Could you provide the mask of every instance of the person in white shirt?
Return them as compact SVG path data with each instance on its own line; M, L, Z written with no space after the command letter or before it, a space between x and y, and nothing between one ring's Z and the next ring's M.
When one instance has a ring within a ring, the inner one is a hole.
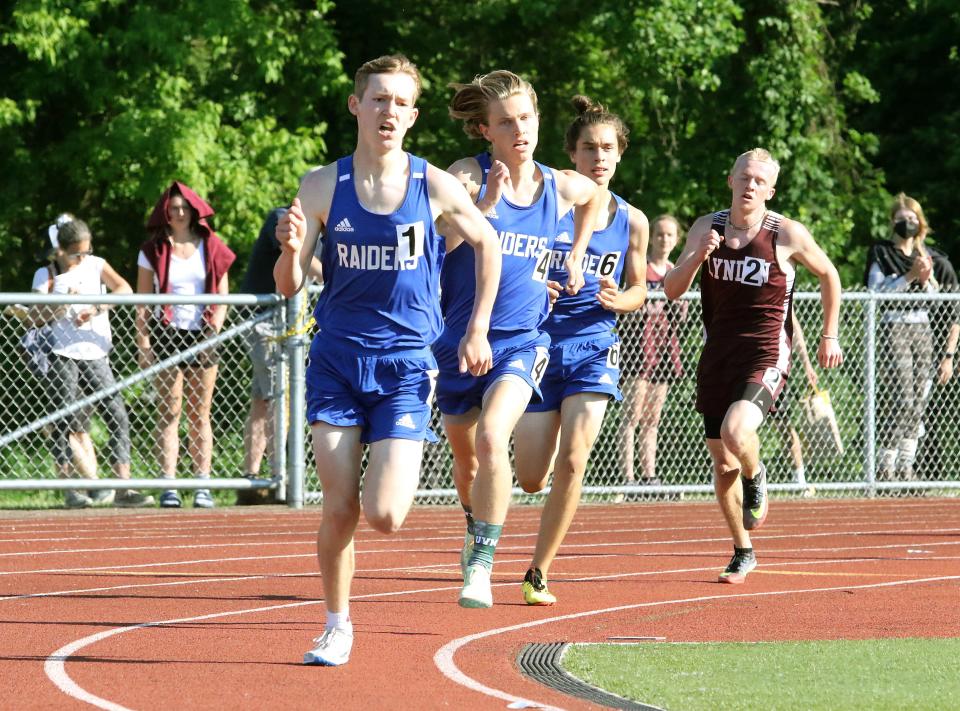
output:
M229 290L227 273L236 256L212 230L206 220L214 211L191 188L175 181L159 200L146 226L153 237L142 245L138 258L137 293L165 293L191 296L206 293L227 294ZM179 449L179 424L184 402L188 424L188 448L195 478L210 478L213 446L211 409L218 368L218 352L211 347L158 373L154 382L158 396L157 414L159 461L162 478L176 478ZM139 307L137 317L137 342L140 365L144 368L177 355L181 351L201 343L220 331L226 316L226 306L168 305L156 308ZM168 489L161 494L160 505L166 508L179 508L183 504L176 490ZM194 507L210 508L215 505L209 489L197 489L194 495Z
M50 329L52 349L46 383L53 411L64 408L84 395L112 387L115 381L109 359L112 342L107 305L68 304L57 306L39 306L31 309L30 320L34 325L47 324ZM50 264L35 271L32 288L35 292L57 294L101 294L104 286L114 293L131 293L131 287L104 259L93 255L91 233L86 223L65 213L48 230L53 247ZM130 479L130 448L129 420L122 396L116 393L99 401L98 406L109 432L109 458L116 478ZM126 488L120 491L98 490L90 496L79 490L66 490L65 502L68 507L86 507L94 503L131 507L150 506L154 498ZM52 449L60 476L69 477L71 470L71 434L82 432L83 411L54 421L52 429Z

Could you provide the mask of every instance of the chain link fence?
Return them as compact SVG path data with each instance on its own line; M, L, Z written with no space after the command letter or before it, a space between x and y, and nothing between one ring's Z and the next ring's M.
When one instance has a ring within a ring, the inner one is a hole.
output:
M161 488L155 481L161 474L158 428L168 374L182 361L215 351L219 360L211 412L212 486L192 478L191 421L180 417L176 471L180 488L247 488L244 429L249 410L252 372L249 342L254 333L274 344L267 357L276 360L274 398L269 415L284 445L265 457L259 475L277 477L274 484L292 506L321 500L303 412L303 361L313 330L307 322L312 297L281 304L276 298L241 295L195 299L195 303L229 302L228 320L220 334L145 370L138 365L135 341L135 305L171 297L109 296L86 298L12 294L0 295L0 356L5 367L0 372L0 489L80 488L90 482L61 479L55 456L55 439L64 429L87 433L96 455L95 472L109 478L116 425L107 405L115 391L128 418L133 483ZM941 386L936 378L946 331L960 305L960 295L880 295L848 291L843 294L840 336L845 355L843 367L825 372L815 365L821 314L818 293L797 293L794 313L807 339L815 389L796 351L785 399L761 429L762 459L767 463L772 490L799 495L830 492L915 494L924 490L960 490L960 390L956 377ZM691 291L681 302L668 303L656 292L640 312L621 317L623 403L611 403L586 473L584 495L606 500L712 493L711 467L703 439L702 418L694 411L695 373L702 343L699 294ZM111 389L81 387L78 397L66 403L47 378L33 374L25 365L21 341L25 328L20 318L31 302L75 308L85 303L108 303L113 346L108 359L116 385ZM433 423L441 441L426 445L418 502L447 503L455 500L450 450L443 436L438 412ZM919 368L909 372L920 400L907 405L901 355L891 349L892 338L912 348ZM922 309L936 316L931 323L894 335L890 314ZM71 468L78 477L91 466L71 437ZM650 353L659 353L662 364L650 371ZM891 449L908 451L886 463Z

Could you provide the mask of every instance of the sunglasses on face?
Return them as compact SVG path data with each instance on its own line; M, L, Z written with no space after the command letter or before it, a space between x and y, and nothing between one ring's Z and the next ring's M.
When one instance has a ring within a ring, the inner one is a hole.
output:
M93 249L83 251L75 252L65 252L64 254L65 258L78 261L88 256L90 256L94 253Z

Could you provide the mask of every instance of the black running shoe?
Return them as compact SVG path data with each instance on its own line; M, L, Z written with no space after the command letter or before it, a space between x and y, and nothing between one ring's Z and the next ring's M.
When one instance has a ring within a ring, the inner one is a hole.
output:
M757 560L752 549L735 548L733 557L724 571L719 575L718 582L729 584L740 584L744 582L748 573L752 571L757 565Z
M763 525L768 513L768 499L766 487L766 470L764 465L760 463L758 470L753 479L747 479L741 476L743 495L742 505L743 513L743 525L746 530L750 531L759 529Z

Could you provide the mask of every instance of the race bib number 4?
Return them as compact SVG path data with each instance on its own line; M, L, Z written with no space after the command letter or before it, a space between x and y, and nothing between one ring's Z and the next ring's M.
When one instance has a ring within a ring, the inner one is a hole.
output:
M536 353L531 372L531 377L538 387L543 379L549 360L549 352L547 348L539 346L536 349Z

